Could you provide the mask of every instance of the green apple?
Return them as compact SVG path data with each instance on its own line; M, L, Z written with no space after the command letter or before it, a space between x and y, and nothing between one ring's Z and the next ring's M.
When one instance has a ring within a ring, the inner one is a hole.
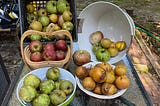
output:
M55 80L55 84L56 88L54 89L59 90L60 90L60 85L61 81L64 81L60 79L56 81Z
M64 102L66 98L66 94L61 90L54 90L49 96L52 104L54 105L58 105Z
M41 94L35 98L32 103L33 106L49 106L50 104L50 99L48 95L46 94Z
M53 90L55 89L55 85L53 80L43 80L45 81L41 82L39 87L41 92L45 94L50 94L52 91Z
M36 76L32 74L27 75L24 79L24 82L23 80L24 85L33 86L31 87L37 88L39 85L41 81L40 78L39 78Z
M50 21L54 23L57 23L58 18L57 14L51 14L49 17Z
M42 26L48 26L50 22L49 18L46 16L42 16L38 18L38 21L41 22Z
M57 13L57 9L56 5L57 1L48 1L46 4L46 8L48 13L52 14L52 13L56 14Z
M39 17L42 16L47 16L47 10L43 8L40 8L38 11L38 15Z
M49 36L45 35L42 35L42 39L46 41L51 41L52 40Z
M47 79L50 79L54 81L58 80L60 76L60 70L56 67L52 67L48 69L46 75Z
M20 98L23 100L27 102L31 102L36 96L37 92L35 88L31 86L27 86L25 85L21 87L19 93Z
M73 30L74 26L72 22L68 21L66 23L65 21L62 25L62 29L67 30L71 32Z
M70 10L70 6L68 2L64 0L58 0L57 3L57 9L58 13L63 14L64 11L66 10Z
M97 60L102 61L108 61L110 58L110 54L107 49L102 48L98 49L98 51L96 52L96 56Z
M100 43L95 43L95 45L94 43L92 47L92 51L95 55L96 53L98 50L98 49L103 48L98 44Z
M64 21L71 21L72 19L72 13L68 10L66 10L64 11L62 16L63 16Z
M38 34L32 34L30 37L31 40L41 40L42 38L42 36Z
M64 80L60 82L60 90L63 90L66 94L66 95L70 94L73 90L74 87L73 86L72 82L71 82L68 80Z

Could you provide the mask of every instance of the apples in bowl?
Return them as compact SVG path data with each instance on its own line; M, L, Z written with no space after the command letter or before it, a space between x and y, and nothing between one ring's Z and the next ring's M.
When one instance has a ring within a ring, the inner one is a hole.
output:
M66 70L62 68L54 67L47 67L43 68L40 68L32 71L27 74L22 78L18 84L16 91L16 94L19 101L23 106L26 106L26 104L29 104L34 106L41 102L45 104L46 106L52 104L60 106L65 106L69 104L71 102L75 95L76 87L76 82L74 77L71 73ZM71 89L67 90L66 91L66 86L68 89L68 87ZM35 85L37 86L32 86Z
M106 62L90 62L81 66L78 66L75 72L76 74L76 81L79 88L84 92L90 96L100 99L113 99L118 97L124 94L129 86L130 86L130 81L126 74L127 70L127 68L123 65L119 64L115 66L110 64Z

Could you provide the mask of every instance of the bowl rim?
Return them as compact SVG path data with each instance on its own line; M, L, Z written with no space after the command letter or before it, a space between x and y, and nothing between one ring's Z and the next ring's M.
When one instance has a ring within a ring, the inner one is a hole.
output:
M22 85L20 84L23 84L24 78L30 74L34 73L41 70L41 71L45 71L43 70L47 71L45 73L48 71L46 70L52 67L42 67L44 68L39 68L31 71L25 75L19 80L16 90L16 96L19 102L24 106L26 106L28 103L21 99L20 100L19 94L19 90ZM60 68L60 72L64 71L66 73L70 76L71 76L71 79L74 79L72 85L73 83L74 88L72 92L64 102L58 105L59 106L65 106L69 104L72 100L74 98L77 86L77 85L74 75L73 77L73 73L72 75L68 70L58 67L59 70Z
M130 36L135 35L135 25L133 19L121 8L117 5L111 2L103 1L98 1L94 2L85 7L80 13L78 17L78 18L83 20L83 16L86 12L91 7L98 4L105 4L113 6L116 10L120 11L121 13L125 18L128 24L128 27L130 27ZM105 62L109 62L111 64L113 64L119 62L121 60L122 60L123 57L126 56L126 53L129 48L130 44L130 42L127 46L126 50L125 48L125 53L122 53L124 51L120 51L120 52L122 56L121 56L118 58L115 57L117 56L110 58L111 59ZM84 43L82 42L79 40L78 39L79 49L83 49L87 50L87 48L84 48L82 44L81 46L80 43ZM95 61L96 62L100 60L97 60L93 53L90 54L94 56L91 56L92 61ZM83 33L81 33L79 33L78 36L82 36L80 35L82 34L82 35L84 38ZM129 38L131 39L127 39L131 42L132 37ZM80 37L79 38L80 40Z
M118 90L119 91L115 94L109 96L107 95L101 95L94 93L93 92L86 89L82 86L81 81L77 76L75 76L78 87L85 93L90 96L95 97L93 98L104 99L113 99L118 97L124 94L127 90L127 87L126 89ZM103 63L101 62L90 62L88 63L87 63L83 65L84 67L88 66L90 66L88 67L93 66L98 63ZM111 67L115 67L115 66L111 64L110 63Z

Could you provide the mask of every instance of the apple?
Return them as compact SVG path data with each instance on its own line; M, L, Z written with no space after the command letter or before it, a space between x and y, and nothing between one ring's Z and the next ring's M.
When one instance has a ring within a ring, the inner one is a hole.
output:
M64 81L61 79L57 79L59 80L55 81L55 87L57 88L54 88L60 90L60 85L61 81Z
M28 13L33 13L34 11L34 6L31 4L27 4L26 7Z
M40 8L38 11L38 15L39 17L43 16L47 16L47 10L43 8Z
M27 17L26 17L28 25L29 24L33 22L31 21L36 21L37 19L36 15L35 15L32 13L27 13Z
M58 13L62 14L65 10L70 10L70 6L68 2L65 0L58 0L57 3L57 9Z
M29 50L32 52L30 53L37 52L41 52L42 50L42 43L40 41L36 40L32 41L31 41L29 45Z
M43 50L46 51L47 50L51 51L55 51L55 45L52 43L47 43L47 44L43 46Z
M99 51L96 52L96 56L97 60L102 61L108 61L110 58L111 57L109 51L107 49L101 48L97 50Z
M57 50L67 51L67 48L68 50L67 44L65 40L58 40L55 45L55 46Z
M41 40L42 36L41 38L41 35L37 34L32 34L30 37L31 40Z
M21 87L19 91L19 95L21 99L27 102L31 102L36 96L37 92L35 88L31 86L27 86L25 85ZM65 93L64 92L64 94L65 94Z
M97 32L93 32L89 37L89 40L92 45L94 44L98 44L104 37L103 33L100 31L95 31Z
M46 41L51 41L51 38L50 37L46 35L42 35L42 39Z
M57 23L58 17L56 14L51 14L49 17L50 21L54 23Z
M57 7L56 6L57 2L55 1L48 1L46 4L46 6L47 12L52 14L52 13L56 14L57 12Z
M29 27L29 29L40 31L42 30L42 26L41 22L37 21L32 21L32 22Z
M23 84L26 86L31 86L35 88L36 90L38 88L40 83L41 83L41 79L35 75L34 74L31 74L27 75L24 79Z
M45 80L41 82L39 87L41 92L41 93L45 94L49 94L56 88L53 80Z
M39 52L33 52L35 53L31 53L30 60L36 62L38 62L42 60L42 54Z
M69 21L67 21L62 24L62 29L70 31L72 31L74 27L73 23Z
M76 51L75 51L73 55L72 55L74 63L79 66L80 66L86 63L90 62L91 58L91 56L89 52L85 50L78 50Z
M54 90L49 96L52 104L57 106L59 104L65 101L66 97L66 94L61 90Z
M60 90L63 90L65 93L67 95L71 93L72 93L74 87L73 86L72 82L71 82L68 80L64 80L60 82Z
M50 104L50 99L48 95L46 94L39 94L39 96L38 96L34 99L32 103L33 105L34 106L49 106Z
M52 79L50 80L57 81L59 79L60 75L60 70L56 67L52 67L48 69L46 75L47 79Z
M51 61L52 59L52 61L56 60L56 52L51 50L45 50L44 52L43 50L42 56L45 61Z
M48 17L46 16L42 16L38 18L38 21L41 22L42 26L48 26L50 21Z
M101 39L100 43L103 48L108 49L112 43L112 41L108 38L105 38Z
M56 53L56 60L61 60L65 59L65 52L61 50L57 50Z
M68 10L66 10L64 11L62 16L63 16L64 21L71 21L72 19L72 13Z
M57 22L60 27L63 25L64 21L63 16L61 15L58 16L58 21Z

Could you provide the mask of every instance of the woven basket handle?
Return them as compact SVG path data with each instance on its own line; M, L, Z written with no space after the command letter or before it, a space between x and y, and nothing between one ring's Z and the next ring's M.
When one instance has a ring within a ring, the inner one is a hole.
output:
M47 32L53 32L53 29L57 26L53 23L51 23L47 26L46 31Z
M30 36L32 34L47 35L54 35L63 34L67 36L70 40L71 56L72 54L73 46L73 42L71 33L69 31L65 30L60 30L52 32L51 31L51 30L47 32L42 32L34 30L28 30L24 32L21 38L20 43L21 54L23 59L24 63L28 66L27 62L25 61L24 50L23 44L26 37Z

